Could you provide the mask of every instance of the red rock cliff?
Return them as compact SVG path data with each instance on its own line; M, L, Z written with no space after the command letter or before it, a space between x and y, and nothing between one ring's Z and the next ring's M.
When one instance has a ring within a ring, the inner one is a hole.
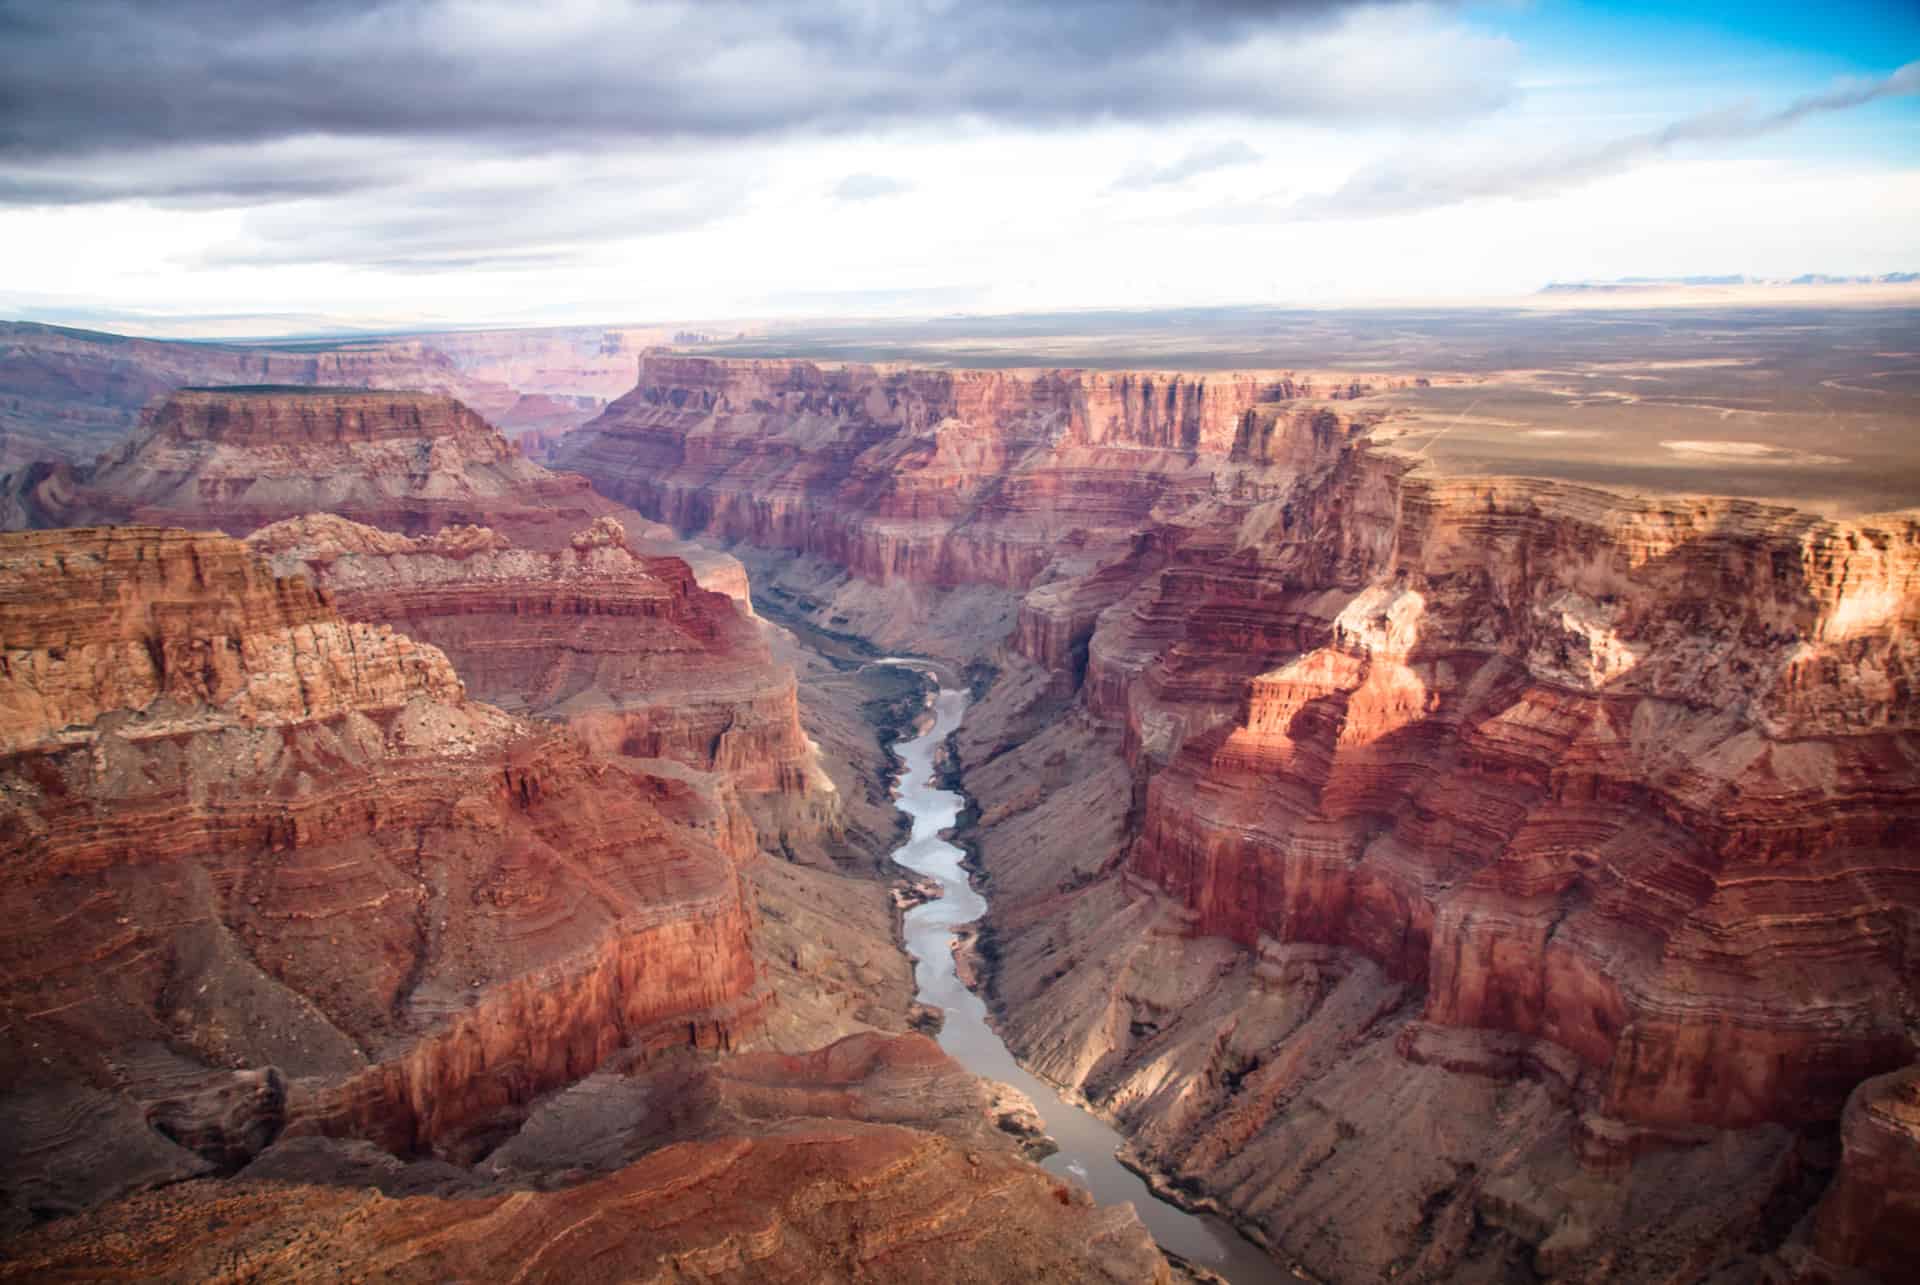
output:
M575 719L596 745L645 757L669 757L724 776L754 799L770 845L787 832L819 834L835 825L836 803L799 723L794 677L772 661L756 623L694 580L746 600L745 576L737 560L673 540L664 529L595 494L585 479L533 465L475 413L445 395L273 388L179 391L153 411L142 434L89 470L54 470L21 492L16 522L157 521L216 526L238 535L280 522L269 551L337 591L349 617L389 623L441 644L482 698L549 717ZM482 547L448 528L483 522L500 548ZM312 531L282 521L319 511Z
M1443 476L1369 438L1376 411L1346 401L1358 381L1266 376L1220 378L887 370L647 356L637 389L567 444L565 458L625 499L678 527L816 555L891 586L996 585L1019 594L1002 686L968 731L1007 989L1004 1016L1016 1048L1114 1111L1186 1178L1286 1236L1328 1228L1324 1258L1361 1279L1419 1262L1438 1274L1478 1252L1464 1228L1488 1225L1538 1253L1537 1271L1633 1262L1704 1274L1726 1229L1776 1245L1785 1229L1753 1230L1756 1208L1790 1209L1799 1165L1782 1126L1834 1122L1857 1084L1912 1061L1920 983L1907 942L1920 907L1920 519L1910 513L1843 523L1749 501L1637 498L1533 479ZM1749 1153L1752 1184L1664 1246L1632 1243L1628 1192L1673 1191L1683 1149L1704 1139ZM1363 1231L1335 1193L1408 1144L1419 1154L1380 1194L1387 1232ZM1507 1119L1474 1084L1527 1084L1526 1154L1500 1150ZM1836 1246L1879 1215L1848 1195L1822 1225ZM1365 1110L1418 1096L1412 1143ZM1597 1205L1581 1183L1622 1184ZM1109 737L1127 761L1104 767Z
M263 346L153 340L25 322L0 322L0 472L40 461L82 463L119 445L138 424L143 408L181 386L295 385L400 389L454 396L505 429L568 430L590 418L627 384L608 387L603 369L583 369L577 360L540 360L536 354L575 346L551 331L493 336L444 335L351 341L292 350ZM491 361L472 351L503 341L523 353ZM619 359L622 377L631 372L631 358Z
M653 350L641 358L638 386L561 446L559 463L588 474L603 491L682 531L819 555L870 581L945 586L980 583L1025 590L1055 559L1103 559L1152 520L1179 512L1210 490L1215 464L1242 450L1254 407L1311 391L1311 379L1280 373L1195 376L1087 371L940 371L686 357Z
M236 536L301 512L324 511L411 535L449 524L492 522L527 542L555 546L593 518L615 510L580 477L552 473L526 459L478 415L454 399L440 394L320 388L265 387L252 389L180 389L148 412L141 431L90 468L79 470L71 495L45 497L44 505L56 519L213 525Z
M523 549L488 528L448 527L430 536L404 537L328 515L312 515L263 527L246 541L284 574L301 574L324 589L348 619L388 622L445 651L477 697L572 724L594 745L608 752L677 761L720 776L748 797L771 842L790 826L817 829L834 821L833 791L799 722L794 674L774 662L758 623L740 612L730 597L700 589L684 561L635 550L618 521L603 516L557 551Z
M1174 554L1166 571L1103 619L1091 645L1089 694L1129 721L1136 760L1156 762L1132 868L1187 902L1202 933L1351 946L1426 989L1429 1021L1548 1037L1605 1072L1607 1113L1638 1122L1739 1124L1832 1118L1858 1080L1913 1056L1906 1015L1919 981L1891 922L1920 909L1920 701L1920 521L1849 525L1744 503L1636 501L1549 483L1407 478L1357 456L1293 502L1295 531L1274 530L1224 560L1214 548ZM1201 680L1239 674L1238 693Z
M523 722L468 698L443 654L379 626L345 621L303 580L278 578L240 543L222 536L137 527L0 536L0 705L8 738L0 755L0 855L16 924L0 948L0 1069L10 1129L39 1141L16 1154L7 1174L9 1197L47 1183L100 1192L61 1167L77 1147L163 1148L144 1123L155 1112L210 1153L231 1154L232 1133L205 1123L235 1071L287 1086L254 1096L265 1141L285 1127L362 1135L403 1151L451 1147L514 1118L534 1095L584 1076L614 1047L728 1042L760 1005L741 882L723 848L739 844L729 819L683 785L599 762L570 733ZM102 1183L139 1174L131 1161L84 1167Z

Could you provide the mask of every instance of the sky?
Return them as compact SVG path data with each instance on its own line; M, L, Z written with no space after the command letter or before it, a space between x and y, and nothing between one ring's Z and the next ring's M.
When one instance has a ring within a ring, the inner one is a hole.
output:
M430 0L0 0L0 316L151 334L271 334L475 324L521 325L1239 304L1330 305L1503 299L1558 281L1701 275L1871 274L1920 270L1920 3L1347 3L1329 0Z

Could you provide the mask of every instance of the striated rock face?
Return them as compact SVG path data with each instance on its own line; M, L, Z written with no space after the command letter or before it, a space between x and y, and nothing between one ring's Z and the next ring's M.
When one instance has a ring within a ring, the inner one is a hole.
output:
M16 526L89 521L157 521L216 526L238 535L274 524L261 548L279 557L282 574L301 573L335 593L349 619L392 624L443 647L481 698L547 717L572 719L597 747L637 756L670 758L721 776L753 797L770 846L788 832L813 836L832 831L836 806L799 724L793 674L773 664L756 623L703 584L745 603L747 581L738 560L696 548L594 493L585 479L535 466L461 403L438 395L291 389L180 391L153 412L144 433L91 469L36 469L16 477L5 518Z
M794 672L775 664L759 627L725 595L700 589L684 561L637 552L616 519L602 516L557 551L522 549L488 528L454 526L411 539L320 513L265 526L246 541L283 575L302 575L323 589L346 618L391 623L446 652L475 695L491 702L570 722L594 745L612 753L673 760L720 776L752 798L772 840L790 826L816 829L833 821L833 791L799 722Z
M1151 1162L1247 1215L1265 1234L1335 1280L1528 1271L1579 1278L1750 1273L1818 1193L1824 1164L1782 1127L1830 1123L1862 1079L1912 1061L1918 975L1906 944L1920 909L1920 749L1913 686L1920 649L1920 523L1911 514L1846 524L1738 501L1638 500L1527 479L1435 479L1361 443L1270 500L1219 499L1144 539L1129 560L1049 596L1114 596L1089 638L1079 717L1008 753L985 709L967 780L984 810L983 860L996 877L1001 997L1015 1050L1117 1114ZM1361 1187L1383 1219L1343 1212Z
M1835 1269L1873 1274L1888 1282L1904 1278L1920 1258L1920 1065L1870 1079L1854 1090L1842 1122L1843 1157L1839 1174L1814 1216L1812 1240L1817 1270L1803 1274L1819 1280Z
M1005 1032L1023 1058L1113 1113L1158 1164L1338 1280L1449 1273L1692 1276L1757 1263L1819 1192L1826 1164L1792 1130L1829 1128L1861 1081L1913 1061L1920 983L1909 945L1920 910L1920 516L1839 522L1751 501L1634 498L1555 481L1446 475L1372 437L1377 412L1324 378L1106 376L817 368L800 362L727 362L648 355L638 388L563 447L568 462L662 521L823 559L898 596L990 584L1016 599L994 689L959 736L996 898L988 938ZM889 619L850 589L820 608L858 630ZM936 607L918 612L929 647L948 623Z
M509 432L525 429L564 432L592 417L610 397L627 387L632 358L621 359L619 385L607 389L604 374L570 355L556 354L554 332L468 337L455 335L347 341L328 347L305 345L296 351L262 346L152 340L24 322L0 322L0 472L41 461L82 463L119 445L140 422L142 408L182 386L295 385L403 389L454 396ZM504 357L482 358L472 350L505 340L520 351Z
M978 583L1022 591L1055 562L1084 568L1109 557L1149 522L1178 512L1210 491L1215 463L1247 450L1257 406L1310 391L1309 379L1280 373L1206 376L1068 371L938 371L687 357L652 350L641 358L638 386L560 446L559 464L589 474L601 490L680 530L820 556L871 582L943 587Z
M94 523L159 522L220 529L241 537L266 524L321 511L407 535L428 534L447 525L489 525L525 547L565 550L580 529L604 516L619 519L635 547L654 557L681 557L702 586L748 602L746 575L736 559L671 538L667 529L597 495L585 479L536 465L466 405L440 394L273 386L179 390L146 411L141 429L120 448L89 465L39 463L0 478L0 529L30 529Z
M1158 760L1130 868L1188 905L1202 934L1348 946L1425 990L1429 1021L1549 1038L1604 1074L1606 1114L1647 1124L1743 1124L1831 1119L1858 1080L1909 1059L1916 976L1904 946L1907 919L1920 911L1920 520L1844 525L1742 503L1636 501L1544 483L1399 479L1352 461L1302 497L1304 527L1241 558L1236 579L1176 555L1156 583L1103 621L1093 640L1088 689L1103 703L1132 674L1121 706L1135 758ZM1253 661L1239 709L1222 720L1209 681ZM1315 514L1343 512L1354 548L1332 551ZM1172 649L1151 640L1154 622L1178 618ZM1207 602L1195 603L1188 575L1208 575ZM1249 616L1275 640L1249 649ZM1384 516L1369 544L1365 514Z
M326 1180L355 1161L351 1155L283 1142L231 1183L190 1183L124 1201L87 1218L67 1220L15 1242L0 1276L203 1277L239 1263L265 1275L309 1277L346 1271L408 1281L586 1274L593 1278L736 1281L769 1280L1167 1282L1168 1267L1129 1208L1102 1209L1018 1157L1004 1134L996 1140L972 1096L978 1085L921 1036L887 1040L855 1036L806 1059L742 1058L690 1077L588 1083L552 1104L478 1174L385 1166L354 1186ZM666 1144L608 1173L601 1162L620 1137L663 1128ZM612 1133L579 1128L588 1119L612 1122Z
M179 389L148 414L140 433L89 468L74 470L71 488L18 481L11 487L25 507L65 520L213 525L236 536L300 512L325 511L408 534L427 533L443 525L491 522L529 543L556 545L597 516L614 510L580 477L554 474L526 459L474 412L447 395L320 388Z
M240 543L222 536L135 527L0 535L0 726L0 856L16 924L0 948L0 1073L7 1133L36 1143L12 1152L4 1182L7 1223L97 1197L59 1179L64 1154L104 1143L153 1148L148 1121L203 1167L236 1165L279 1131L364 1136L402 1152L458 1150L519 1118L534 1095L581 1078L617 1047L723 1046L752 1026L761 998L749 938L750 911L728 850L744 849L737 823L687 786L598 760L572 733L523 722L468 698L446 657L383 626L344 621L305 580L279 578Z
M155 712L166 728L188 732L232 720L274 726L334 717L369 708L400 708L412 700L460 701L463 687L443 655L381 627L345 623L307 583L279 579L235 541L166 530L101 528L7 535L0 570L0 611L5 611L6 683L0 695L0 752L18 753L92 742L91 726L113 711Z

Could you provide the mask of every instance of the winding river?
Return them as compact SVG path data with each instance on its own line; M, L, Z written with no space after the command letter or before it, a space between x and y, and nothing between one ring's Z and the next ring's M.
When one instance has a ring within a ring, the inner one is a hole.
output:
M944 895L913 909L905 917L905 942L915 961L918 1000L945 1010L945 1023L938 1040L950 1056L978 1075L1015 1086L1032 1100L1061 1151L1044 1161L1046 1170L1086 1187L1102 1203L1130 1202L1161 1247L1238 1285L1289 1279L1275 1262L1219 1218L1191 1214L1156 1197L1146 1183L1114 1158L1122 1139L1112 1127L1061 1097L1052 1087L1020 1066L987 1021L985 1003L958 980L952 948L954 929L980 919L988 906L962 869L963 850L939 837L957 822L963 796L934 786L933 760L937 749L961 723L967 701L966 692L941 687L933 702L935 721L926 731L893 747L904 764L895 791L896 805L912 819L911 838L892 855L904 867L939 882ZM892 657L880 663L912 664Z

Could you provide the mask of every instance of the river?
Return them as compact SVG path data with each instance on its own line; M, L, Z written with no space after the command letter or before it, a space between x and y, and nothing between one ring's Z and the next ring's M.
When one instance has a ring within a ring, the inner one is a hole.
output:
M973 888L961 863L965 853L939 836L956 823L963 796L935 786L933 764L936 750L961 723L967 703L966 692L941 687L934 700L934 723L923 733L893 746L904 765L895 790L896 805L912 819L911 838L892 855L900 865L939 882L944 895L911 910L905 917L906 944L915 961L918 1000L943 1009L946 1018L938 1041L948 1054L975 1074L1014 1086L1031 1099L1061 1150L1043 1163L1050 1172L1084 1186L1102 1203L1130 1202L1158 1243L1164 1248L1239 1285L1290 1279L1287 1273L1258 1248L1217 1217L1192 1214L1156 1197L1146 1183L1114 1158L1122 1139L1112 1127L1061 1097L1052 1087L1020 1066L988 1022L985 1003L958 980L952 948L954 929L978 920L988 908L985 899ZM910 663L891 658L879 663Z

